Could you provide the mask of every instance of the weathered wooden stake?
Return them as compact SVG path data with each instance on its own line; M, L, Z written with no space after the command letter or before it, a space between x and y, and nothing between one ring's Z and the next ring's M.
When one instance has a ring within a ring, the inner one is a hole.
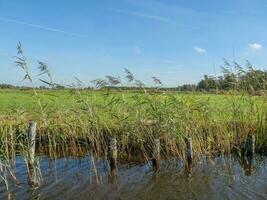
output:
M28 140L29 156L29 160L28 160L30 165L33 166L34 166L35 158L35 153L36 137L36 129L37 125L36 122L31 122L29 123L28 134Z
M246 155L246 145L247 147L246 142L243 141L240 145L241 152L241 156L243 159Z
M153 153L153 157L151 161L152 161L152 165L154 170L157 171L159 169L160 165L160 139L154 139Z
M192 142L192 138L190 137L186 138L185 137L186 149L186 158L187 166L190 167L193 161L193 151Z
M247 138L246 146L247 156L249 158L253 158L255 151L255 135L251 134L249 134Z
M110 138L109 143L109 163L111 172L112 172L116 171L117 167L117 153L118 155L117 148L117 142L116 138Z
M245 142L242 142L240 147L241 149L241 165L244 169L246 175L249 176L252 174L253 157L255 152L255 135L251 134L249 134Z
M242 142L240 146L241 150L241 155L244 159L244 157L251 159L249 158L253 158L255 151L255 135L251 134L249 134L245 142Z
M35 155L36 137L36 131L37 123L32 121L29 123L28 132L28 158L27 163L28 161L29 175L28 173L29 179L29 183L32 185L37 185L39 184L38 181L36 174L35 167Z

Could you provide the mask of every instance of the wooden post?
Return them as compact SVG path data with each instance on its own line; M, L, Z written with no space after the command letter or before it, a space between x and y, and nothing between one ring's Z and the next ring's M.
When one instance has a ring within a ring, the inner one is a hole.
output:
M193 161L193 151L192 142L192 138L190 137L186 138L185 137L186 149L186 158L187 166L190 167Z
M246 145L247 157L252 159L254 155L255 151L255 135L251 134L249 134L247 138L247 140Z
M245 142L242 142L240 147L241 149L241 165L243 168L245 172L245 175L250 176L252 173L253 158L255 151L255 135L251 134L249 134Z
M29 123L28 132L28 160L27 158L28 165L28 169L29 183L32 185L37 185L39 184L38 179L36 174L35 165L35 155L36 137L36 131L37 123L32 121Z
M246 155L246 145L247 147L246 142L243 141L240 145L241 152L241 156L243 159Z
M251 134L250 133L247 137L246 141L241 143L240 147L241 151L241 155L244 159L244 157L251 159L249 158L253 158L255 151L255 135Z
M160 139L154 139L153 153L152 164L154 170L157 171L158 171L158 170L160 166Z
M36 137L36 129L37 125L36 122L31 122L29 123L28 134L28 140L29 156L28 154L29 158L28 160L29 166L34 166L35 158L35 153Z
M109 143L109 163L111 172L112 172L116 171L117 167L117 142L116 138L110 138Z

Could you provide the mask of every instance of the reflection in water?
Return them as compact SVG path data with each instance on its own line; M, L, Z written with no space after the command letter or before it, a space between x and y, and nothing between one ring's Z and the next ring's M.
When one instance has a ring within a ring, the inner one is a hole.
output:
M119 165L115 175L110 176L108 162L100 159L96 160L91 155L84 158L75 158L71 157L62 159L52 160L44 157L41 162L43 179L44 184L39 188L35 189L28 186L28 177L25 163L23 157L17 157L16 164L16 175L18 183L10 181L9 192L7 192L2 181L0 187L0 199L97 199L101 200L108 199L181 199L267 199L267 158L263 156L256 156L252 163L232 157L226 157L204 158L195 163L190 172L186 171L182 162L174 160L162 161L160 170L156 173L153 172L150 164L132 164Z
M239 157L239 162L244 171L244 172L246 176L251 176L253 172L254 168L253 163L254 158L252 157L241 157L240 159Z

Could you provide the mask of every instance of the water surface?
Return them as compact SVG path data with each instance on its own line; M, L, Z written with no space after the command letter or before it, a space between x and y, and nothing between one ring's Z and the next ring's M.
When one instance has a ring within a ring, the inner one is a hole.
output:
M16 170L17 184L13 182L9 184L9 192L7 192L2 181L0 187L0 199L34 199L94 199L98 200L111 199L131 199L135 200L158 199L229 199L267 199L267 158L263 156L256 156L253 163L250 173L244 170L242 166L236 157L218 157L210 159L204 158L196 162L189 173L184 170L183 162L172 160L162 162L161 168L158 173L154 173L149 163L139 164L132 163L119 165L116 177L110 177L108 163L104 160L100 159L96 160L91 156L87 156L83 158L76 158L72 157L52 160L44 156L41 161L43 184L40 188L35 189L29 186L26 166L23 158L18 156L16 160Z

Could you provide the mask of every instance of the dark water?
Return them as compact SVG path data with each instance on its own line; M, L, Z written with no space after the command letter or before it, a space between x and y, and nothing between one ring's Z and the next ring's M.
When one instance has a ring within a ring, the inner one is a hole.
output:
M164 161L159 172L155 174L151 169L150 164L124 164L119 166L117 176L112 178L109 175L107 162L103 160L97 160L93 161L93 157L89 156L83 158L76 158L58 159L53 161L44 157L41 161L43 184L40 188L36 189L28 186L28 177L25 163L23 157L17 157L16 164L16 175L18 182L17 184L9 183L9 192L6 191L3 180L0 183L0 199L36 199L100 199L98 200L111 199L141 199L211 199L267 199L267 158L263 156L257 156L254 160L251 173L248 177L248 171L246 173L236 157L218 157L211 159L204 158L196 162L192 168L190 174L185 172L182 162L174 161Z

